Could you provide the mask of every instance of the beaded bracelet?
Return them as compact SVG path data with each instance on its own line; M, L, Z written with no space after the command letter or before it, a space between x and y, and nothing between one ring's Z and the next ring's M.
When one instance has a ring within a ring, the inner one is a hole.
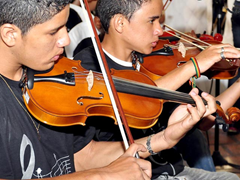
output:
M154 134L153 134L149 136L148 135L147 143L146 141L147 149L151 155L155 155L158 154L154 152L151 147L151 139Z
M194 66L196 72L196 76L195 74L193 78L192 76L192 84L191 82L192 86L192 87L196 87L196 85L194 77L197 79L197 78L201 77L200 69L197 62L196 58L192 57L190 59L192 62Z

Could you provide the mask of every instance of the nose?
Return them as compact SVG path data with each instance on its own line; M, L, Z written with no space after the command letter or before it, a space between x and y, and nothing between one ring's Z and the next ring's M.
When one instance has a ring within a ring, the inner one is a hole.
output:
M58 40L57 43L58 48L59 47L64 47L70 44L70 39L66 28L65 26L62 30L62 34L61 32Z
M160 23L156 23L156 26L154 31L154 35L161 36L163 34L163 30Z

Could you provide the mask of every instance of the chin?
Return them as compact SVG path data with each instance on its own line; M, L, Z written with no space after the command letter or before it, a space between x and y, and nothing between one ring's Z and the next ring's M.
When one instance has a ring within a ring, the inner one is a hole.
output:
M147 51L145 50L143 54L146 54L147 55L152 53L152 49L151 49Z
M44 65L40 65L35 68L34 69L34 70L39 71L49 71L47 70L52 69L55 63L56 62L51 62L53 63L48 63L46 66L46 64Z

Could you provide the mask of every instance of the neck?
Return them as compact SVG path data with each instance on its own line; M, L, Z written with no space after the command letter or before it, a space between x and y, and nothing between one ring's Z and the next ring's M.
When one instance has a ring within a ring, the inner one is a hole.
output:
M104 38L102 42L102 46L108 53L117 58L124 61L128 62L132 62L132 60L131 53L133 51L125 47L123 43L119 39L121 38L112 38L109 34L105 34Z
M0 75L1 74L9 79L16 81L19 81L22 77L23 71L22 67L20 68L14 72L13 73L3 70L4 71L0 71Z
M23 70L21 65L18 62L17 64L17 59L13 58L12 55L10 55L1 51L0 53L1 57L5 57L0 59L0 74L1 74L6 77L12 80L19 81L21 79Z

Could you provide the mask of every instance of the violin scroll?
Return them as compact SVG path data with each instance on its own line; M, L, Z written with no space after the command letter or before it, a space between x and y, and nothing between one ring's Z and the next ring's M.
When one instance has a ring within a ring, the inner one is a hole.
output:
M240 120L240 110L239 109L235 107L232 107L227 110L228 117L229 115L229 119L231 122L235 122Z

